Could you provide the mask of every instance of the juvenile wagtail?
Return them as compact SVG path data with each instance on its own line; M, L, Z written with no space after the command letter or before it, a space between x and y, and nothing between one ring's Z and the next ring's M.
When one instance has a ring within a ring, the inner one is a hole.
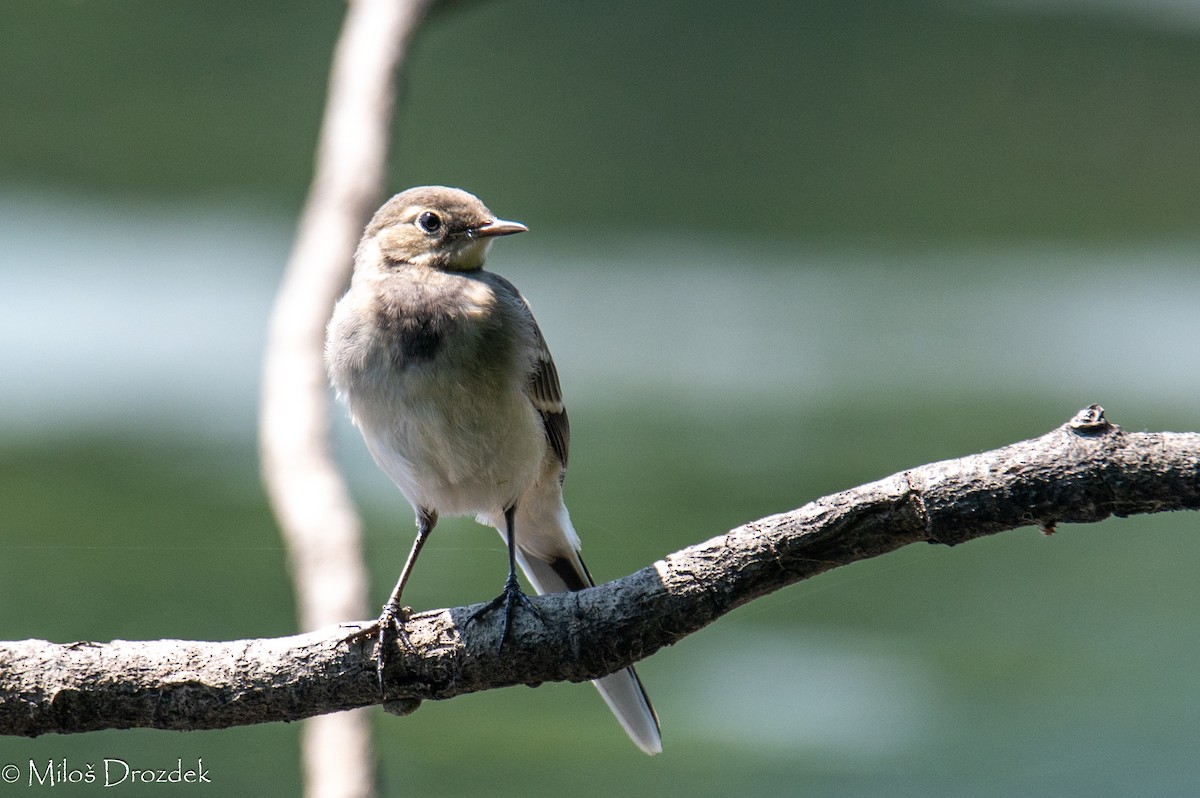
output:
M401 594L420 551L441 515L475 515L480 523L495 527L508 544L509 569L503 592L480 613L503 609L502 643L516 605L527 602L515 575L518 564L538 593L586 589L594 584L579 554L580 544L564 505L561 487L568 459L569 428L554 362L527 302L509 281L481 268L493 238L527 231L523 224L497 219L474 195L449 187L418 187L393 196L374 214L358 246L350 289L337 304L328 327L325 356L331 381L379 467L394 481L417 513L417 537L379 620L380 664L391 633L402 633ZM662 751L657 717L632 666L593 682L632 740L648 754Z

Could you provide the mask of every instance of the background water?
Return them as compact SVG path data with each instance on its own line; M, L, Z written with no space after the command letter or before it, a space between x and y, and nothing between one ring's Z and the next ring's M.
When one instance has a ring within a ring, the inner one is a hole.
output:
M497 245L490 263L529 296L556 356L573 419L567 498L594 574L611 579L738 524L913 466L1042 434L1093 401L1128 430L1199 429L1200 353L1195 77L1200 54L1197 23L1183 6L871 3L725 6L492 4L439 14L418 39L397 131L393 187L433 181L465 185L532 232ZM232 638L288 634L295 628L282 551L256 476L255 403L265 321L300 201L339 7L312 3L111 6L13 2L0 35L0 617L0 638ZM577 794L1042 795L1194 795L1198 784L1196 516L1174 514L1063 528L1051 539L1026 529L952 549L918 546L826 574L746 606L639 666L663 720L666 754L653 760L637 755L588 686L517 688L423 706L412 718L376 717L386 794ZM290 796L299 789L295 726L271 725L207 733L121 732L0 742L0 764L68 758L73 767L110 757L151 768L203 758L218 791ZM419 608L489 599L503 581L503 549L495 532L448 519L427 547L406 598ZM411 541L411 513L340 419L336 446L365 512L375 595L382 599Z

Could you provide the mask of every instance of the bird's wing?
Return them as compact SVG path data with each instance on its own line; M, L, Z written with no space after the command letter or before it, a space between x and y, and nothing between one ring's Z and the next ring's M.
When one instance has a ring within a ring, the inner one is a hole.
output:
M542 417L548 442L564 469L568 462L570 434L568 417L564 405L557 370L547 344L528 302L512 284L504 278L489 272L490 277L504 290L517 300L527 313L536 339L536 360L526 388L526 393L532 404Z
M538 345L537 361L527 389L527 393L532 403L542 417L550 445L565 469L568 462L570 432L568 417L563 403L558 375L554 362L535 320L534 324Z

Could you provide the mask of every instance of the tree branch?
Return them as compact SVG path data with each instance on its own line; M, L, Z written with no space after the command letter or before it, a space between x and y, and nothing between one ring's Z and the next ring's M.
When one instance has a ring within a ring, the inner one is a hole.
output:
M833 568L923 541L953 544L1033 524L1051 532L1060 523L1095 523L1107 517L1200 508L1200 433L1126 433L1106 420L1095 404L1058 429L1040 437L976 455L927 465L815 501L793 511L764 518L673 554L629 576L589 590L535 597L544 621L519 613L510 642L497 651L498 623L468 624L474 606L414 614L407 627L416 651L396 650L385 675L391 712L410 712L421 699L440 699L514 684L595 678L646 657L751 600ZM380 702L371 643L345 643L350 628L338 626L291 637L227 642L163 641L55 644L40 640L0 643L0 733L30 736L118 728L203 729L305 718Z
M313 179L270 321L260 404L260 446L263 478L288 551L301 628L312 629L367 612L367 577L361 554L360 522L342 477L329 452L329 394L322 357L325 325L336 299L348 282L355 243L383 192L397 71L430 0L351 0L334 54ZM323 717L305 726L301 740L308 798L366 798L374 794L374 764L368 719L354 713Z

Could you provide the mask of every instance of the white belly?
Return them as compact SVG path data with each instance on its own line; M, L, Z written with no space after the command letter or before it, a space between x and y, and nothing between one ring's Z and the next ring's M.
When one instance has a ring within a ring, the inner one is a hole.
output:
M430 509L444 515L498 514L515 502L537 477L547 450L542 421L523 391L516 385L497 386L474 380L425 379L425 369L410 369L391 386L399 394L393 408L404 407L404 411L373 414L365 407L352 409L373 457L415 507Z

